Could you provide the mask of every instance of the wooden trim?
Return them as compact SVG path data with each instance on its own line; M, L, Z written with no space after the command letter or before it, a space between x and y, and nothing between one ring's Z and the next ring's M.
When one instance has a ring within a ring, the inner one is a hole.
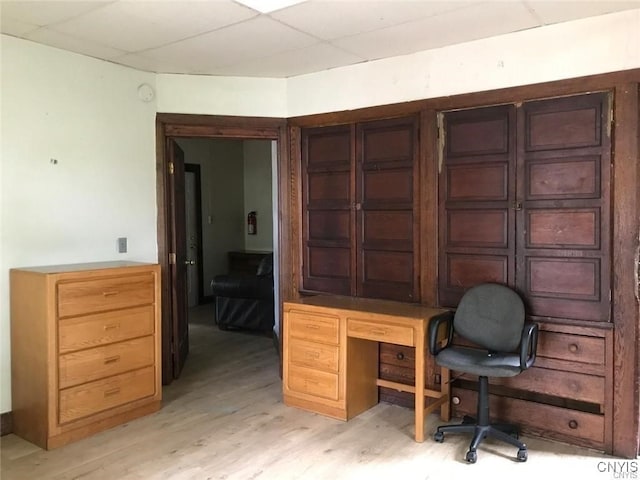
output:
M289 158L290 177L287 179L289 188L289 207L288 230L290 237L289 249L287 251L290 256L289 261L291 285L291 301L299 298L302 287L301 280L303 278L302 263L302 217L301 208L302 204L301 171L301 129L297 127L289 127L289 146L290 160Z
M167 138L176 137L259 139L274 140L278 142L278 164L279 187L286 186L289 182L283 183L282 174L287 174L288 152L286 141L286 119L275 118L200 115L158 113L156 117L156 185L158 214L157 227L158 251L158 262L161 266L162 290L162 370L163 384L168 384L172 382L171 342L172 322L171 313L171 288L169 262L170 234L169 197L170 191L168 158L166 152ZM290 278L286 276L289 270L284 263L286 243L280 238L281 249L279 282L281 299L287 298ZM281 196L281 208L287 203L284 199L289 197ZM279 318L281 328L283 319ZM280 234L287 230L281 229Z
M302 127L313 127L405 116L425 110L443 110L467 108L519 102L536 99L584 93L589 91L610 89L612 85L623 83L640 82L640 68L616 72L547 82L480 92L476 92L414 101L335 112L292 117L288 119L288 125Z
M11 411L0 414L0 436L11 434L13 432L12 413Z
M615 131L613 169L613 228L612 256L613 287L612 292L613 320L615 325L614 338L613 455L634 459L638 451L640 426L638 417L639 403L638 393L640 370L638 365L640 325L637 291L638 286L637 271L638 266L640 197L638 190L640 171L639 165L640 119L640 97L637 82L616 86L614 115Z
M433 110L426 110L421 113L420 124L420 150L419 167L416 175L420 178L419 187L420 206L417 211L420 218L420 302L427 305L437 305L438 247L438 238L433 233L438 231L438 222L437 218L438 206L438 183L439 179L438 164L438 153L437 146L438 140L437 113Z

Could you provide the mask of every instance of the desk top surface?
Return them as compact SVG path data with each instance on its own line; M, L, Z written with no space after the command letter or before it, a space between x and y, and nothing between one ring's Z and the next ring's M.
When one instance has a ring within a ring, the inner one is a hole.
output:
M293 308L297 305L305 305L322 307L341 310L348 310L365 312L386 315L400 316L410 318L415 318L428 319L445 312L450 311L443 308L430 307L422 305L385 300L331 295L319 295L302 298L296 301L284 302L284 309Z

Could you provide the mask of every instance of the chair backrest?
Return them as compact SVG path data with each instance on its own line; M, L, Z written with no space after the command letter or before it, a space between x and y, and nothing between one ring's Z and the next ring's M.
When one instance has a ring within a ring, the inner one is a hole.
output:
M472 288L466 292L459 304L454 317L454 329L457 334L489 350L499 352L511 352L519 346L525 319L525 311L523 302L517 293L507 287L496 284L482 284Z

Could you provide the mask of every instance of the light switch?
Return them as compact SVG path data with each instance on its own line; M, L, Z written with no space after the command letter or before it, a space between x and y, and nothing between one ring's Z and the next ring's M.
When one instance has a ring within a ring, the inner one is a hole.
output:
M125 237L121 237L117 239L118 253L126 253L127 251L127 238Z

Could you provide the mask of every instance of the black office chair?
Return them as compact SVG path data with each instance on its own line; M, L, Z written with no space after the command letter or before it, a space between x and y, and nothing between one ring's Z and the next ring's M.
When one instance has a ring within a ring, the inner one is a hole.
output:
M435 441L444 442L444 433L474 433L465 459L470 463L476 463L478 446L488 436L492 437L518 447L517 460L523 462L527 460L527 446L518 440L518 429L512 425L489 423L489 410L488 377L512 377L531 367L536 357L538 326L531 323L525 324L525 312L523 302L515 292L505 286L494 284L482 284L472 288L465 293L454 315L436 317L429 325L429 348L438 365L456 371L479 376L477 419L465 417L462 424L439 426L434 436ZM454 330L457 335L474 343L479 349L452 345ZM443 325L447 333L444 345L438 345L438 331Z

